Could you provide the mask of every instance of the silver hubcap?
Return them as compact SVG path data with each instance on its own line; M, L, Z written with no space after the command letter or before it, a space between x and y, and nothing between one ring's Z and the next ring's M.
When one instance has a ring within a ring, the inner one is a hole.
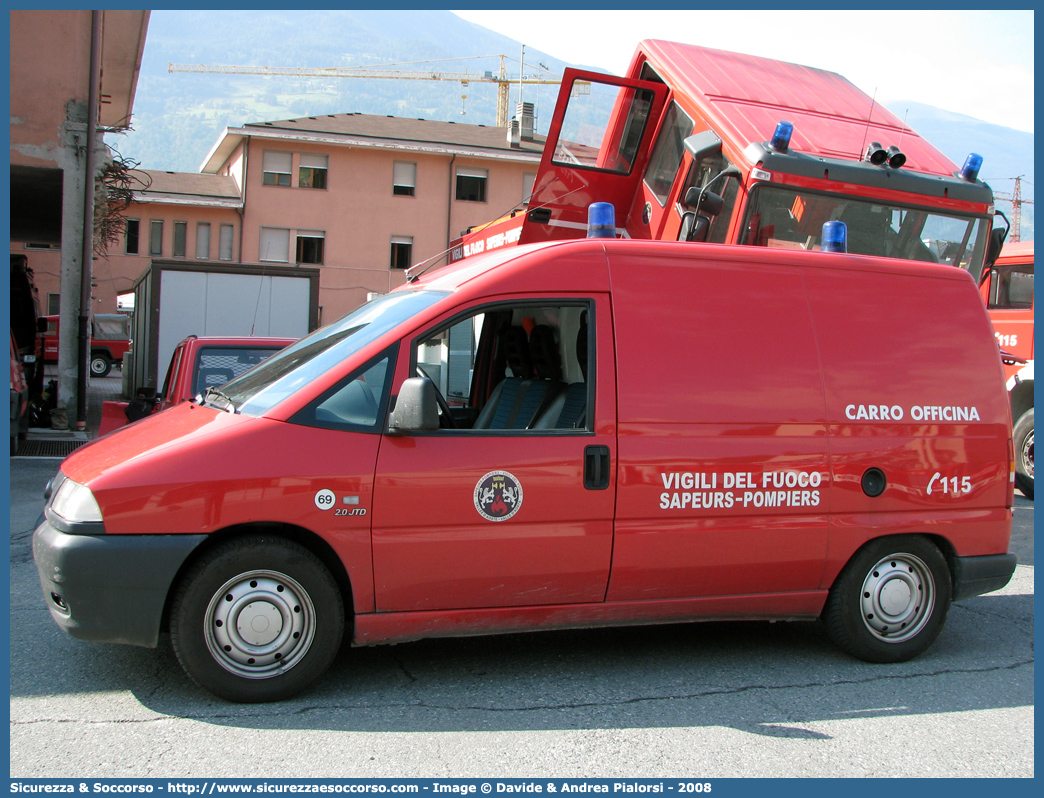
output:
M284 574L271 571L252 571L232 578L214 595L207 608L205 633L207 646L215 661L228 671L242 677L257 679L270 678L284 672L299 662L309 649L315 632L315 612L310 597L301 585Z
M863 620L868 630L880 640L897 643L910 639L922 629L932 613L935 598L934 583L930 570L919 558L910 554L894 554L881 560L871 569L862 586L861 605Z
M1033 478L1034 474L1034 453L1033 449L1034 443L1034 436L1032 431L1027 437L1023 445L1021 453L1022 460L1025 473L1028 477Z

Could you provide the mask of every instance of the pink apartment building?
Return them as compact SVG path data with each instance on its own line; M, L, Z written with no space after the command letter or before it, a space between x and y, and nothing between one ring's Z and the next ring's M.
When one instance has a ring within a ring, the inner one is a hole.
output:
M247 125L226 130L207 157L199 174L141 170L136 200L126 212L127 228L124 239L95 269L99 309L116 310L116 296L129 290L154 257L320 267L321 324L333 321L366 301L369 295L383 293L404 282L407 267L441 253L469 226L485 223L523 204L531 191L543 140L524 139L512 147L503 128L359 114L340 114Z

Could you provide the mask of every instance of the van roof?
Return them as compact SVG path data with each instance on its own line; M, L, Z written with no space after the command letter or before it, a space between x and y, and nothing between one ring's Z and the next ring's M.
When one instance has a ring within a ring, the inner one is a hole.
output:
M937 279L972 280L964 269L952 266L875 256L788 250L753 246L629 239L571 239L508 247L468 258L419 276L418 280L400 289L417 288L452 292L497 272L499 278L508 273L517 278L497 287L505 291L610 291L608 284L600 285L600 277L607 275L606 262L621 257L673 258L728 263L770 263L783 267L811 267L884 272Z
M749 144L769 141L779 120L793 123L792 149L809 155L859 161L870 142L899 146L908 159L904 169L949 177L958 169L949 159L881 105L841 75L820 69L748 55L659 40L645 40L640 43L635 58L645 53L666 82L678 93L692 96L706 112L710 126L742 152Z

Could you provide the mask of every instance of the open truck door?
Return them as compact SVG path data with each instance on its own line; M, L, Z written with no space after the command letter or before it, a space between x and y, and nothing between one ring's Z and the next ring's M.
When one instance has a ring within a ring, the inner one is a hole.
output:
M587 228L587 207L594 202L609 202L616 208L616 228L625 228L638 185L642 178L669 89L665 84L571 69L565 69L560 93L551 124L519 243L527 243L584 236Z

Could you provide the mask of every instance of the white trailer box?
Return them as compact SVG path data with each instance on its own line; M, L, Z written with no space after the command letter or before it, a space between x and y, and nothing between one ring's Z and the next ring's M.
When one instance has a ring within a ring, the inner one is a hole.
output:
M144 387L161 389L157 382L163 374L178 342L189 336L266 336L300 338L318 327L319 269L280 266L161 260L155 259L135 284L131 385L135 388Z

